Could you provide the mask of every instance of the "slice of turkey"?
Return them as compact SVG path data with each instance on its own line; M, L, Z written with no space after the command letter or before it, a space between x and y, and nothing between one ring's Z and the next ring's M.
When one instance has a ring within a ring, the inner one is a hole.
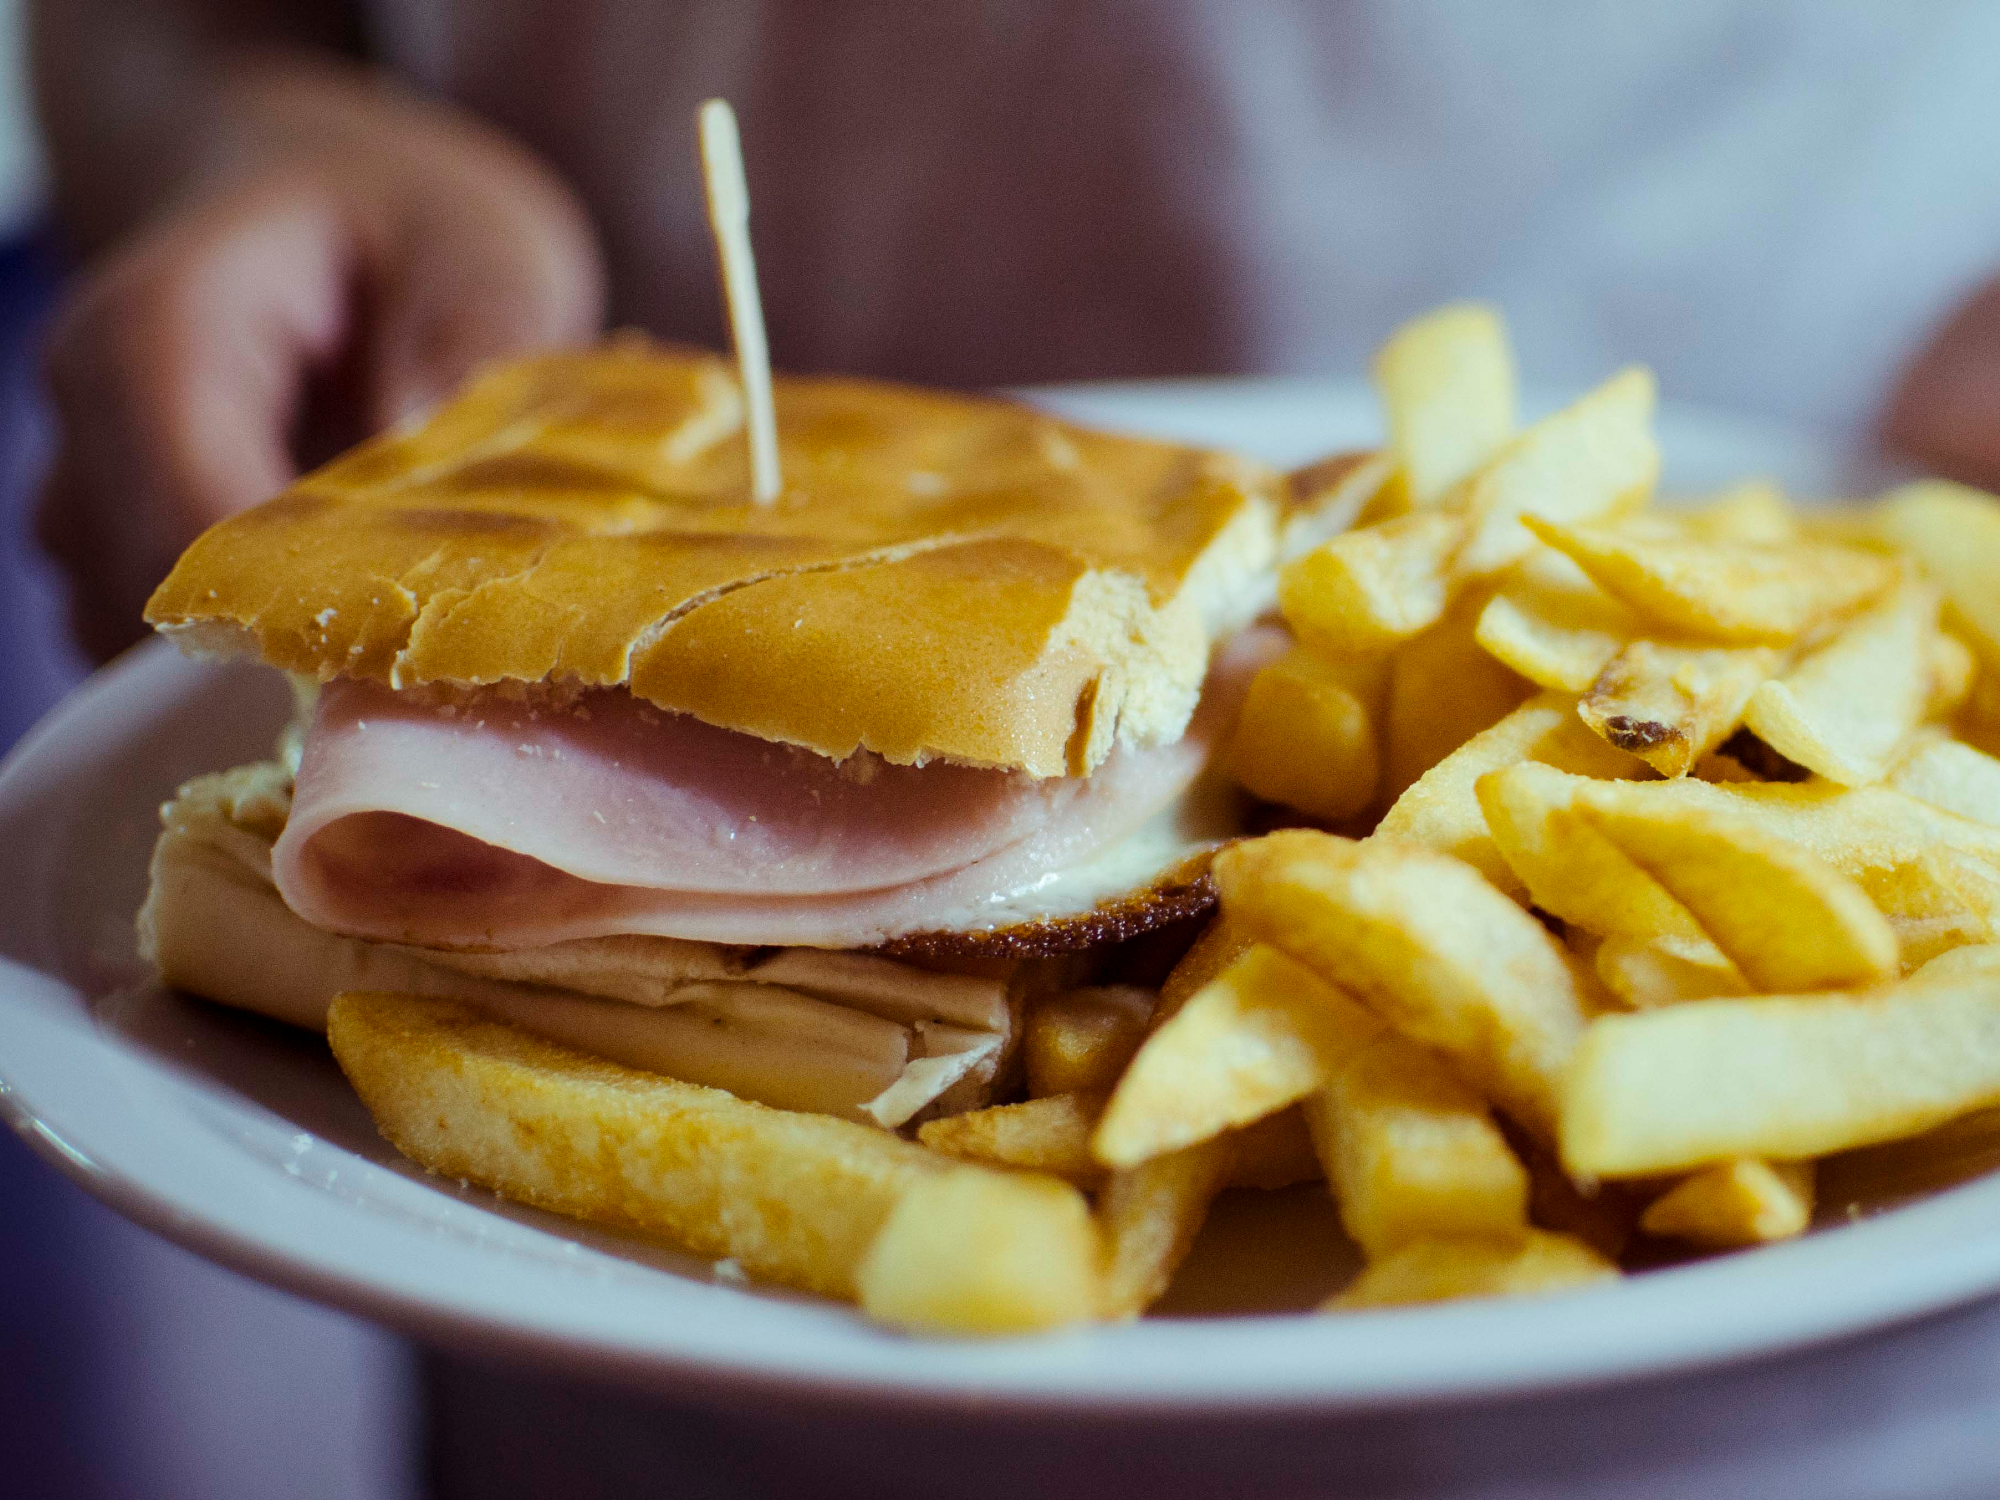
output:
M466 1000L544 1037L612 1061L714 1086L775 1106L842 1115L895 1127L921 1115L954 1112L986 1102L1011 1048L1017 1016L1029 990L1061 979L1062 965L1026 962L974 976L938 972L869 955L811 950L769 952L645 936L589 939L507 953L440 952L343 936L315 928L286 907L271 883L271 848L289 813L290 776L282 765L267 762L196 780L167 805L140 924L141 945L168 985L318 1031L334 996L345 990L391 990Z
M275 884L289 906L316 928L432 948L509 950L608 935L646 934L723 943L856 948L923 932L971 930L1086 912L1230 833L1227 798L1191 795L1254 670L1276 650L1275 631L1245 631L1219 654L1188 732L1172 745L1119 750L1087 778L1047 778L939 764L905 768L859 757L843 763L657 711L620 693L591 694L567 711L483 695L470 705L445 705L350 681L324 689L303 752L291 816L273 853Z

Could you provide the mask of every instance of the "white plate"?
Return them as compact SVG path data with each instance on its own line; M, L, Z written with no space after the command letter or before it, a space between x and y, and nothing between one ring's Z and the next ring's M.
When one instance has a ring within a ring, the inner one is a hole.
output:
M758 1386L773 1395L1021 1409L1182 1412L1240 1407L1328 1411L1535 1389L1687 1367L1854 1332L2000 1289L2000 1177L1786 1246L1633 1277L1615 1286L1532 1303L1468 1305L1347 1317L1181 1315L1015 1343L917 1342L877 1331L838 1306L715 1283L699 1262L531 1212L417 1173L379 1141L318 1040L163 994L138 971L130 939L158 802L183 778L262 754L283 712L285 691L270 673L192 665L154 643L101 673L53 713L0 769L0 1091L10 1118L44 1154L106 1202L196 1250L270 1281L416 1331L590 1368L672 1390ZM1261 382L1187 382L1062 390L1046 398L1105 424L1238 444L1284 463L1371 438L1375 418L1365 394L1349 386ZM1230 1302L1302 1309L1340 1277L1344 1255L1322 1196L1245 1196L1219 1220L1173 1304L1186 1314ZM1697 488L1764 471L1807 493L1844 489L1846 468L1821 448L1753 425L1669 410L1661 422L1674 486Z

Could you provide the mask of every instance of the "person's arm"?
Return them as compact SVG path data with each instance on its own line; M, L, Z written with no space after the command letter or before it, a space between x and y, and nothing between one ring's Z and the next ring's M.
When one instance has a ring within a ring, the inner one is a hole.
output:
M87 646L103 656L136 638L144 596L200 528L271 493L295 473L299 457L319 457L437 399L479 361L517 349L592 337L602 320L602 272L594 235L580 203L544 162L471 115L413 94L344 53L346 16L322 0L37 0L32 15L36 83L64 221L88 260L51 332L48 366L62 434L42 513L43 540L72 573L76 622Z

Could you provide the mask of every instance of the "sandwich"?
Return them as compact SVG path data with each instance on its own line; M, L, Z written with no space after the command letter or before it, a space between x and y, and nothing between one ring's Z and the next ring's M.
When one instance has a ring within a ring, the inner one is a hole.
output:
M1008 1084L1023 1009L1037 993L1093 979L1109 946L1201 915L1214 901L1207 860L1242 829L1240 796L1210 764L1251 676L1283 643L1255 622L1272 605L1276 564L1343 523L1357 489L1350 465L1316 470L1302 493L1262 465L1228 454L1086 430L1015 402L843 378L779 378L774 390L785 487L772 505L752 504L742 388L720 356L624 335L591 350L542 354L487 368L433 416L370 441L197 539L151 599L146 619L192 655L254 658L291 675L300 710L272 759L196 779L167 804L140 923L142 947L171 987L312 1028L342 991L393 991L455 999L572 1049L758 1101L897 1127L987 1104Z

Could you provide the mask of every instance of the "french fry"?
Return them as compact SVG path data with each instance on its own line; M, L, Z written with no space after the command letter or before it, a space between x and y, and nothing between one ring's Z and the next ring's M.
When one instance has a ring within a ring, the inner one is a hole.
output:
M1223 759L1234 779L1257 797L1297 809L1314 818L1336 823L1362 812L1374 803L1382 767L1376 714L1337 669L1325 665L1317 654L1295 646L1285 657L1263 668L1253 679Z
M1708 944L1707 934L1684 905L1579 811L1578 797L1594 784L1541 763L1525 761L1481 777L1475 789L1500 854L1525 885L1535 905L1569 923L1605 937L1674 938L1698 948Z
M1306 1099L1303 1110L1348 1236L1374 1261L1422 1237L1520 1233L1527 1225L1528 1175L1493 1122L1485 1102L1425 1049L1392 1032L1377 1038L1335 1071L1324 1090Z
M1590 785L1579 793L1582 815L1679 901L1756 989L1780 993L1864 985L1897 975L1899 947L1887 920L1856 882L1801 847L1767 833L1752 820L1692 807L1672 809L1624 794L1622 789Z
M1146 1040L1117 1085L1092 1141L1093 1155L1104 1166L1125 1168L1264 1117L1322 1087L1331 1070L1381 1029L1381 1021L1337 988L1276 950L1259 945L1196 994Z
M1374 838L1360 843L1296 829L1240 844L1219 855L1213 867L1226 909L1262 940L1319 973L1340 975L1340 983L1406 1035L1444 1054L1464 1076L1533 1132L1552 1138L1559 1079L1583 1026L1584 1002L1566 955L1537 921L1461 862L1416 846Z
M926 1122L917 1131L922 1145L944 1155L991 1166L1039 1171L1089 1190L1100 1184L1106 1171L1089 1153L1090 1136L1104 1103L1102 1094L1065 1093L971 1111Z
M1474 633L1479 646L1502 663L1540 687L1577 694L1587 691L1622 650L1645 631L1643 624L1628 606L1603 591L1568 558L1549 548L1537 548L1518 565L1481 611Z
M2000 944L1966 945L1935 957L1923 966L1915 977L1928 981L1975 976L1992 971L2000 971Z
M1097 1311L1100 1318L1117 1319L1137 1316L1163 1294L1192 1246L1213 1201L1230 1172L1237 1144L1234 1135L1220 1135L1151 1159L1131 1169L1110 1174L1096 1210L1102 1252Z
M1490 772L1528 759L1587 776L1616 777L1637 774L1638 763L1608 746L1579 722L1572 698L1548 692L1528 701L1493 727L1474 736L1423 775L1391 807L1374 831L1379 838L1418 844L1469 863L1499 889L1513 896L1526 890L1495 844L1475 790L1480 778Z
M1969 974L1914 979L1868 992L1724 999L1597 1019L1584 1036L1564 1082L1560 1138L1564 1165L1574 1176L1613 1177L1684 1171L1746 1155L1791 1161L1914 1134L2000 1100L2000 971L1982 970Z
M1174 1015L1194 995L1229 968L1255 945L1255 941L1241 924L1231 922L1226 912L1218 912L1174 967L1161 987L1160 996L1149 1023L1149 1029L1156 1030Z
M1948 719L1967 707L1980 680L1978 662L1971 649L1961 638L1942 629L1930 638L1929 679L1931 691L1926 716L1935 719Z
M1991 943L2000 935L2000 870L1975 857L1947 847L1936 847L1908 863L1862 872L1857 882L1888 919L1897 936L1902 965L1907 971L1924 965L1941 954L1966 945Z
M1382 794L1391 802L1468 739L1501 721L1535 691L1532 685L1480 647L1472 635L1485 601L1477 594L1457 601L1436 624L1397 648L1391 660L1382 767ZM1306 753L1306 745L1295 738L1294 755Z
M1462 519L1434 511L1420 511L1342 534L1283 567L1279 577L1279 606L1285 621L1311 650L1336 658L1380 653L1426 628L1443 615L1453 588L1450 562L1465 533Z
M1293 506L1280 540L1282 560L1290 560L1344 532L1384 508L1384 492L1395 471L1395 459L1386 452L1345 451L1317 460L1287 474L1286 486Z
M992 1172L967 1166L924 1177L901 1196L855 1273L861 1306L870 1318L917 1331L992 1335L1026 1333L1091 1318L1099 1303L1099 1244L1087 1204L1073 1187L1046 1177Z
M1898 752L1929 711L1933 693L1931 643L1938 638L1939 592L1929 581L1910 579L1842 626L1836 637L1781 677L1764 681L1752 695L1743 714L1746 726L1786 758L1836 782L1852 787L1882 780L1896 762Z
M1919 862L1936 850L1954 850L1988 864L2000 864L2000 832L1883 786L1844 789L1828 782L1715 784L1688 779L1600 786L1587 794L1597 801L1665 809L1668 816L1685 807L1753 821L1774 837L1801 846L1836 869L1862 882Z
M1798 521L1779 488L1769 480L1749 480L1698 502L1672 511L1684 534L1700 540L1768 545L1780 545L1800 539Z
M735 1259L754 1276L849 1300L858 1296L857 1270L871 1242L912 1188L938 1174L945 1160L880 1129L829 1116L771 1109L719 1091L621 1067L548 1043L458 1003L405 995L347 993L329 1011L328 1035L335 1057L386 1137L402 1152L442 1176L471 1181L537 1207L664 1236L705 1257Z
M1738 728L1750 697L1780 664L1782 657L1770 647L1686 647L1643 638L1624 647L1593 683L1579 704L1579 717L1609 744L1638 757L1665 778L1684 777L1704 755L1727 739Z
M1764 544L1693 539L1679 540L1641 533L1617 525L1561 524L1531 515L1525 523L1538 539L1566 554L1606 590L1667 631L1738 644L1787 644L1828 620L1870 600L1896 582L1898 563L1876 551L1827 543Z
M1635 510L1648 502L1659 471L1659 453L1652 432L1656 388L1649 372L1636 368L1624 370L1570 406L1521 432L1441 503L1462 509L1470 526L1464 544L1452 560L1453 569L1463 578L1496 574L1525 556L1534 544L1521 519L1530 515L1557 521L1578 521Z
M1152 992L1132 986L1105 986L1059 991L1037 1002L1028 1014L1021 1046L1029 1096L1039 1098L1079 1093L1108 1093L1143 1039L1157 999Z
M1754 1159L1743 1159L1717 1164L1687 1177L1647 1207L1639 1223L1647 1234L1689 1241L1707 1248L1730 1249L1796 1237L1810 1225L1814 1203L1814 1170L1812 1162L1773 1163Z
M1295 1109L1282 1109L1243 1130L1228 1131L1107 1176L1095 1210L1104 1252L1099 1315L1110 1319L1137 1316L1162 1295L1194 1242L1216 1194L1231 1180L1252 1187L1287 1186L1299 1170L1314 1170L1309 1139L1300 1163L1299 1140L1305 1129ZM1152 1022L1156 1031L1255 946L1253 940L1224 913L1215 917L1168 977Z
M1461 302L1443 307L1402 325L1379 350L1372 371L1386 411L1390 451L1397 460L1397 479L1410 507L1429 507L1495 453L1510 438L1515 426L1516 387L1513 361L1504 326L1493 308Z
M925 1147L951 1157L983 1165L1045 1173L1092 1192L1103 1186L1108 1172L1090 1153L1090 1142L1105 1100L1100 1094L1066 1094L995 1106L930 1121L919 1128L918 1138ZM1304 1120L1296 1109L1287 1108L1231 1133L1235 1148L1227 1186L1270 1190L1319 1179L1321 1172Z
M1367 1266L1350 1286L1324 1306L1327 1312L1351 1311L1463 1299L1546 1295L1616 1279L1619 1268L1583 1242L1560 1234L1531 1229L1521 1236L1415 1240L1390 1257Z
M1738 968L1706 937L1694 940L1665 936L1650 938L1611 935L1598 945L1592 959L1595 972L1606 988L1626 1006L1637 1011L1689 1001L1750 994L1752 989Z
M1872 534L1917 559L1943 587L1952 620L1969 641L1989 674L2000 672L2000 501L1985 493L1946 481L1928 480L1905 486L1887 495L1870 516Z
M1991 827L2000 828L2000 761L1962 742L1938 734L1915 743L1886 779L1890 787L1931 805Z

